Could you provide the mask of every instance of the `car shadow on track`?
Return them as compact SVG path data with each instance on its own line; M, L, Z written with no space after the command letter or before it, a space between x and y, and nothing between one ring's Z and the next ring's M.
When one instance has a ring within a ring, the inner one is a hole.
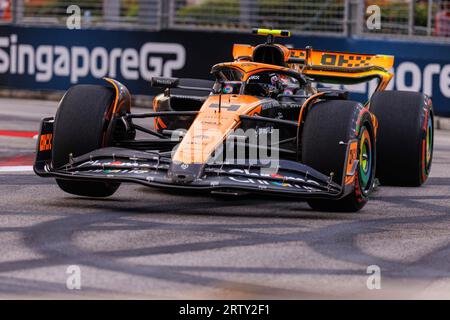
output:
M328 220L344 220L354 218L355 213L347 213L319 212L311 210L306 202L290 199L271 197L251 196L227 198L211 197L203 195L179 195L153 192L151 200L144 196L140 199L120 198L108 199L65 197L59 200L55 199L49 202L48 205L56 207L65 206L84 210L93 209L101 210L101 212L125 212L130 215L136 214L143 215L162 214L166 215L189 216L207 216L259 218Z

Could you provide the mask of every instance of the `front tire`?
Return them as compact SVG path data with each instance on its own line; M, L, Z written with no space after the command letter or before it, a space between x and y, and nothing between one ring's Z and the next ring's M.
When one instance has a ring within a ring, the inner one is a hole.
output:
M432 101L426 95L417 92L395 91L375 92L370 103L370 110L374 113L378 120L377 148L378 152L377 163L377 175L382 185L405 186L413 187L422 185L427 179L430 173L433 153L433 138L434 134Z
M363 208L367 201L373 186L375 170L375 147L374 132L370 114L361 104L351 101L341 101L325 101L314 104L306 117L302 140L302 159L303 163L327 175L333 174L333 181L341 185L343 184L344 171L347 149L347 142L357 139L357 158L359 162L355 174L352 192L340 200L316 199L306 201L312 209L320 211L355 212Z
M53 137L52 160L52 164L55 169L65 165L69 162L69 155L76 157L105 146L106 140L105 133L108 123L106 116L112 106L115 96L115 92L111 89L106 87L93 85L78 85L69 89L62 99L59 106L55 119ZM106 197L114 194L120 185L119 183L115 183L84 181L77 181L60 179L56 179L58 186L64 191L71 194L90 197Z

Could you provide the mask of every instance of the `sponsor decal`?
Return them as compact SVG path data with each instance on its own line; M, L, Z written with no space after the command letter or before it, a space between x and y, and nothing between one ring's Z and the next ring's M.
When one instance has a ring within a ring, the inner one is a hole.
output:
M187 164L183 163L182 165L181 163L181 167L184 171L185 170L189 168L189 164Z
M245 62L247 63L242 63L241 66L244 67L253 67L257 64L251 63Z
M51 134L43 134L42 136L41 134L39 145L39 151L48 151L52 149L52 139L53 135Z
M90 48L83 46L41 45L22 43L16 33L6 37L0 37L0 74L34 75L36 82L51 82L56 77L68 77L73 85L85 77L101 78L105 77L114 78L119 77L126 80L137 80L142 79L150 81L152 77L158 76L171 77L174 70L182 69L185 65L186 59L186 50L182 45L175 43L147 42L139 48L115 48L109 50L101 46ZM163 56L169 56L174 58L163 58Z
M83 163L78 167L95 166L104 166L125 167L144 167L142 168L149 167L153 167L153 165L146 163L129 162L115 161L106 161L95 160L91 161L88 161Z
M223 93L225 94L229 94L233 93L233 86L230 84L226 84L223 88Z
M112 175L113 174L147 174L151 172L151 170L145 169L91 169L93 170L81 171L75 171L75 173L99 173Z
M0 27L0 82L12 88L35 90L38 89L63 90L76 83L92 83L105 76L124 82L134 94L151 94L157 92L145 83L153 76L159 77L206 78L212 65L231 59L229 50L234 42L249 43L253 39L243 35L235 35L232 40L228 34L218 35L211 40L211 46L219 49L215 51L205 51L202 45L207 34L203 32L178 31L144 32L89 30L76 30L16 27L6 25ZM302 48L308 45L339 51L366 51L370 53L387 53L395 56L394 76L386 90L402 90L422 92L433 98L436 115L450 115L448 100L450 96L450 73L449 46L441 43L425 43L416 44L406 41L387 41L315 37L292 37L292 43L295 47ZM365 54L342 54L335 51L322 55L322 64L334 66L362 67L371 62ZM363 101L374 92L377 85L377 79L367 83L348 85L325 85L327 87L350 91L352 100ZM296 56L304 56L304 52L300 50L290 53ZM253 62L242 63L242 67L255 66Z
M227 178L235 182L254 185L263 186L270 186L270 185L278 187L302 189L308 191L320 191L320 189L308 186L303 185L302 183L307 183L314 184L320 186L318 182L314 180L301 178L302 177L285 176L278 173L276 174L266 174L254 172L251 172L247 169L232 169L227 172L232 173L244 174L253 177L238 177L230 176ZM266 180L263 178L278 178L284 181L276 181Z
M327 66L350 67L362 67L370 65L369 61L371 60L371 56L356 55L340 54L322 54L321 64Z
M349 152L347 160L346 171L345 183L346 185L353 184L355 180L355 172L352 172L354 164L354 163L357 159L357 151L358 143L357 141L353 141L352 143L351 141L349 148Z

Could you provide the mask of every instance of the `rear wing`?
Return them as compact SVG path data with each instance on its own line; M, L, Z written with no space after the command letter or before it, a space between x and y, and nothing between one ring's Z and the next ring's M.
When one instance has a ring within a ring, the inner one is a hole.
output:
M376 69L387 72L393 67L394 60L394 56L384 55L366 54L326 51L318 51L311 48L305 49L289 49L290 55L286 62L289 63L296 63L305 64L310 67L338 71L343 73L352 72L358 72Z
M332 83L353 84L368 81L374 78L380 78L380 90L384 88L393 76L389 71L393 67L394 61L394 57L389 55L382 55L326 51L314 50L310 47L303 49L291 49L281 45L275 44L283 50L286 65L290 68L300 72L318 81ZM249 45L235 44L233 48L233 56L235 60L251 59L255 47Z

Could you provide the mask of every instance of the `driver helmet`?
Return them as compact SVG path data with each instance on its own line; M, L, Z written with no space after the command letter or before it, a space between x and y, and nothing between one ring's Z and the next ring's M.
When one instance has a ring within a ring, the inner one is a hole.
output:
M283 84L282 80L278 74L274 73L262 73L250 76L247 83L247 93L252 95L268 97L275 98L283 89Z

